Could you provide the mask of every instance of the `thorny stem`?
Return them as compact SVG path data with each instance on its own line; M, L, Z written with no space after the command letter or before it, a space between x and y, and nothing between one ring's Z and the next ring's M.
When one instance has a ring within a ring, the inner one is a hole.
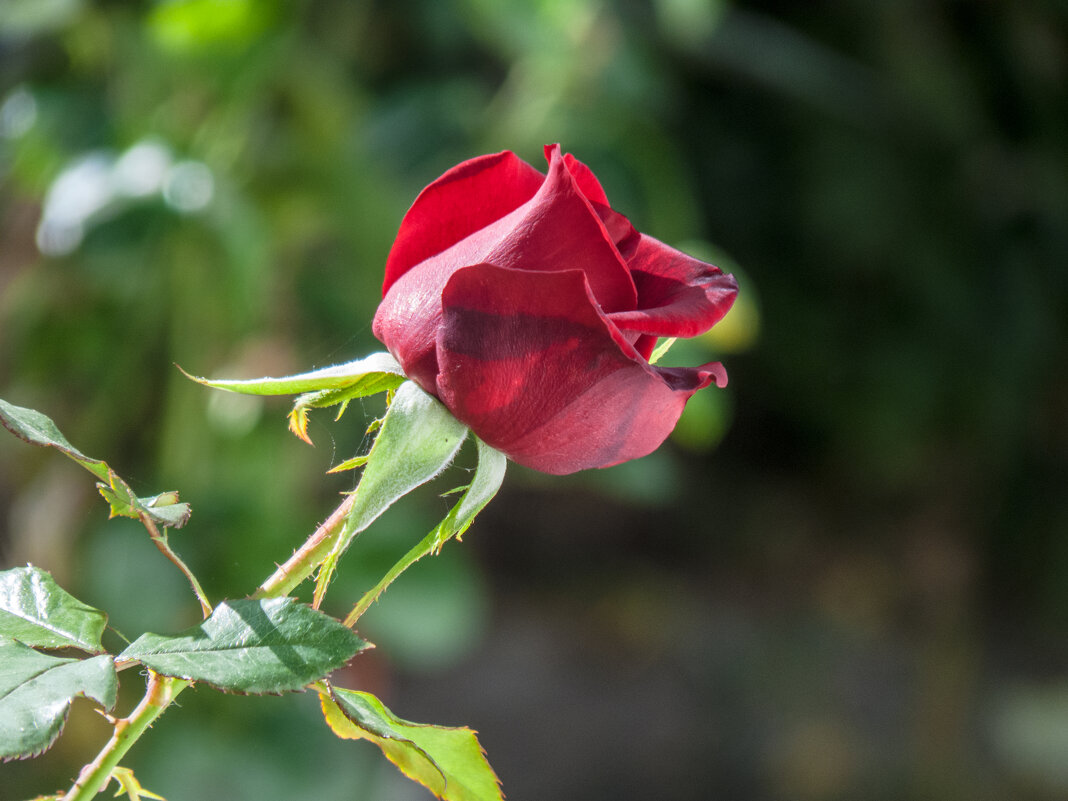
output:
M331 553L343 529L343 525L356 499L356 494L350 494L327 519L284 564L279 567L250 597L256 599L285 596L315 571Z
M63 797L63 801L84 801L97 795L108 783L115 768L129 749L152 724L181 691L192 683L183 679L161 676L149 670L149 679L145 694L141 701L128 717L116 721L111 739L94 760L83 768L73 786Z
M94 760L83 768L71 789L62 797L62 801L87 801L97 795L107 784L123 756L181 692L193 683L188 680L163 676L149 670L149 680L144 697L128 717L115 721L112 737ZM282 597L308 577L330 553L343 529L343 525L356 497L350 494L331 515L285 563L251 595L255 599ZM188 568L167 545L166 541L151 520L142 515L142 519L158 548L181 569L193 586L206 617L211 613L211 608L198 583Z

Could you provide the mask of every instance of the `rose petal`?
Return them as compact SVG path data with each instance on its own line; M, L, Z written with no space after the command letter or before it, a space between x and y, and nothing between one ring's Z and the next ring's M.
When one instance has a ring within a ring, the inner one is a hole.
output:
M603 222L576 186L556 146L548 175L535 195L515 209L403 272L391 282L375 315L373 331L399 361L407 374L432 393L437 366L436 335L441 317L441 293L453 272L463 267L483 263L535 272L583 269L602 308L612 312L635 308L637 295L633 281Z
M707 331L729 311L737 295L737 285L733 276L725 274L715 266L699 261L648 236L642 234L637 249L628 262L638 293L638 310L610 313L609 317L620 329L658 336L693 337Z
M638 334L634 342L634 348L647 362L650 358L660 340L660 336L645 334Z
M623 259L629 262L636 251L642 235L635 229L626 216L604 205L597 203L591 203Z
M587 199L592 203L610 206L608 199L599 181L589 167L570 154L565 154L563 158L566 166L574 179L576 184ZM559 150L559 145L547 145L544 149L546 159L551 165L554 149Z
M637 294L627 266L615 246L606 228L569 171L557 144L547 150L550 157L549 173L537 194L524 206L522 216L510 223L515 228L479 261L525 271L555 271L581 269L585 274L597 301L607 312L635 309ZM468 264L478 263L473 258Z
M420 264L417 269L406 272L392 285L376 311L371 328L375 337L384 344L401 365L406 375L415 381L426 391L436 393L435 377L437 372L436 339L441 322L440 292L450 274L437 274L426 269L433 266L435 259L430 259Z
M483 264L461 268L451 276L442 294L444 317L437 345L439 369L437 393L443 402L482 439L520 464L548 473L563 474L594 467L604 467L649 454L670 434L689 397L701 387L726 381L721 365L712 364L696 369L651 367L639 356L601 312L582 271L532 273Z
M386 263L383 297L397 279L415 265L440 252L509 213L530 199L542 185L544 175L509 151L505 151L468 160L452 168L425 188L416 199L404 218Z

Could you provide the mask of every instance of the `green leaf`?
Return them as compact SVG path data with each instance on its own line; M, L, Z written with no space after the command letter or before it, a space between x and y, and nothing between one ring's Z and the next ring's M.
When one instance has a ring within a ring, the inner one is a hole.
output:
M264 600L234 600L220 603L205 621L174 636L145 633L119 655L119 660L138 660L159 674L208 683L222 690L244 693L277 693L299 690L341 666L369 645L336 620L290 598L276 598Z
M104 655L83 660L57 657L40 653L17 641L0 638L0 760L36 756L51 746L63 728L69 708L74 698L79 695L95 700L108 710L114 707L118 682L112 657Z
M100 640L107 621L106 614L79 601L62 589L47 571L31 566L0 571L0 634L18 640L26 645L47 648L62 648L71 647L95 654L104 653Z
M188 504L177 503L177 493L163 493L152 498L138 499L131 489L104 461L88 457L70 444L50 418L35 410L16 406L0 399L0 423L17 436L29 443L57 449L82 466L99 479L98 488L110 506L112 516L122 516L137 519L143 512L158 525L180 528L188 520L191 510ZM159 499L169 499L172 495L174 499L171 503L160 503Z
M169 492L147 498L138 498L126 482L112 471L109 471L109 483L98 482L97 486L102 496L109 504L112 518L118 516L139 519L141 514L145 514L158 526L181 528L188 520L191 514L190 504L176 502L177 493ZM167 499L174 498L175 502L167 503L160 503L160 498Z
M157 522L169 527L180 528L188 521L192 510L189 504L179 502L179 494L175 491L170 491L146 498L139 498L138 502L142 508L148 509L150 514Z
M398 387L406 380L402 368L388 352L380 352L352 362L332 366L292 376L277 378L268 377L246 380L211 380L186 374L193 380L206 386L244 394L265 395L280 395L343 389L361 388L360 394L348 397L363 396Z
M474 732L467 728L442 727L413 723L398 718L373 695L363 692L334 688L329 696L319 693L326 722L337 736L346 739L366 739L374 742L405 775L429 789L435 796L446 801L501 801L503 797L497 777L488 763Z
M384 418L381 429L371 449L356 491L356 500L333 552L342 554L357 534L365 529L394 502L409 492L438 475L450 464L467 434L468 428L455 418L437 399L425 392L414 382L408 381L399 388Z
M345 625L352 626L396 578L415 562L427 555L439 552L444 543L454 536L460 538L469 527L476 516L496 494L502 484L507 463L506 455L488 446L476 437L479 459L475 475L470 485L464 489L464 494L438 526L394 565L378 584L364 595L345 620Z
M14 405L0 399L0 423L14 434L29 443L47 447L54 447L84 467L102 480L108 481L109 469L104 462L84 455L72 445L68 441L49 417L35 410Z

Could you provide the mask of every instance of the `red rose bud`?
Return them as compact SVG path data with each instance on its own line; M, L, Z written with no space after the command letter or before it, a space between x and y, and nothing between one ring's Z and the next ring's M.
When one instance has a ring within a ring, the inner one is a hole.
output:
M692 337L707 331L729 311L738 290L733 277L636 231L624 216L611 209L603 189L589 168L554 145L544 148L550 166L545 176L510 152L477 157L452 168L422 191L405 217L387 261L382 302L374 318L373 332L399 361L407 375L439 399L483 440L519 463L547 473L564 474L639 458L656 449L672 431L689 397L712 382L724 387L727 375L718 361L695 368L661 368L647 362L659 337Z

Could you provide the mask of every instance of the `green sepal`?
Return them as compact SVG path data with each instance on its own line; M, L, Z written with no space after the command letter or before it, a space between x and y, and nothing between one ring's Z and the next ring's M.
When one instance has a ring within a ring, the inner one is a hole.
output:
M103 654L101 638L107 622L107 614L81 602L62 589L48 572L32 566L14 568L0 572L0 635L15 639L29 646L45 648L76 648L91 654Z
M366 464L369 458L369 454L353 457L340 463L327 471L328 474L334 474L358 468Z
M114 708L118 684L113 657L104 655L83 659L63 658L40 653L18 641L0 637L0 756L0 760L32 757L48 749L61 733L72 701L78 695L95 700L107 710Z
M127 483L112 470L105 462L85 455L69 442L51 419L42 413L32 409L16 406L0 399L0 423L18 437L32 444L55 448L79 464L99 479L98 487L109 504L112 516L121 516L139 519L141 514L145 514L158 525L180 528L189 518L191 511L188 504L177 503L177 493L165 493L145 499L137 498ZM175 501L161 504L158 499L172 497Z
M469 486L453 489L448 494L463 491L463 495L446 516L429 534L396 563L377 585L364 595L345 620L346 625L352 626L396 578L415 562L430 554L437 554L445 543L452 537L460 538L470 526L477 515L497 493L503 481L507 463L506 456L475 437L478 453L478 464L473 478Z
M263 395L284 395L362 387L362 395L368 395L400 386L406 379L400 364L388 352L378 352L361 359L308 372L280 378L267 377L247 380L212 380L185 374L191 379L206 386L244 394Z
M351 400L394 389L407 380L400 365L389 352L379 352L358 360L287 377L273 378L268 377L245 380L211 380L185 374L193 380L206 386L244 394L263 395L300 394L288 416L290 430L301 439L312 444L307 432L308 410L314 408L323 408L340 404L339 418Z
M293 408L288 414L290 430L300 438L312 445L307 432L308 410L316 408L326 408L337 405L339 409L335 417L335 421L340 419L351 400L394 388L392 382L389 386L379 384L361 385L339 389L330 389L302 394L295 400Z
M326 722L337 736L344 739L366 739L376 744L390 760L409 778L421 784L442 801L501 801L503 797L498 778L490 766L473 730L463 727L443 727L409 722L396 717L379 699L368 693L332 687L329 695L320 692L320 698Z
M344 552L358 534L364 530L394 502L439 474L451 463L467 434L468 428L459 421L435 398L424 391L411 380L398 388L367 458L360 481L355 491L356 499L331 553L339 555Z
M654 349L648 361L650 365L655 364L670 350L677 340L677 337L669 337L660 341Z
M145 633L118 655L118 660L137 660L160 674L195 681L203 681L224 691L253 694L297 691L344 665L355 655L371 646L338 621L291 598L275 598L260 600L234 600L221 602L206 621L172 636Z

